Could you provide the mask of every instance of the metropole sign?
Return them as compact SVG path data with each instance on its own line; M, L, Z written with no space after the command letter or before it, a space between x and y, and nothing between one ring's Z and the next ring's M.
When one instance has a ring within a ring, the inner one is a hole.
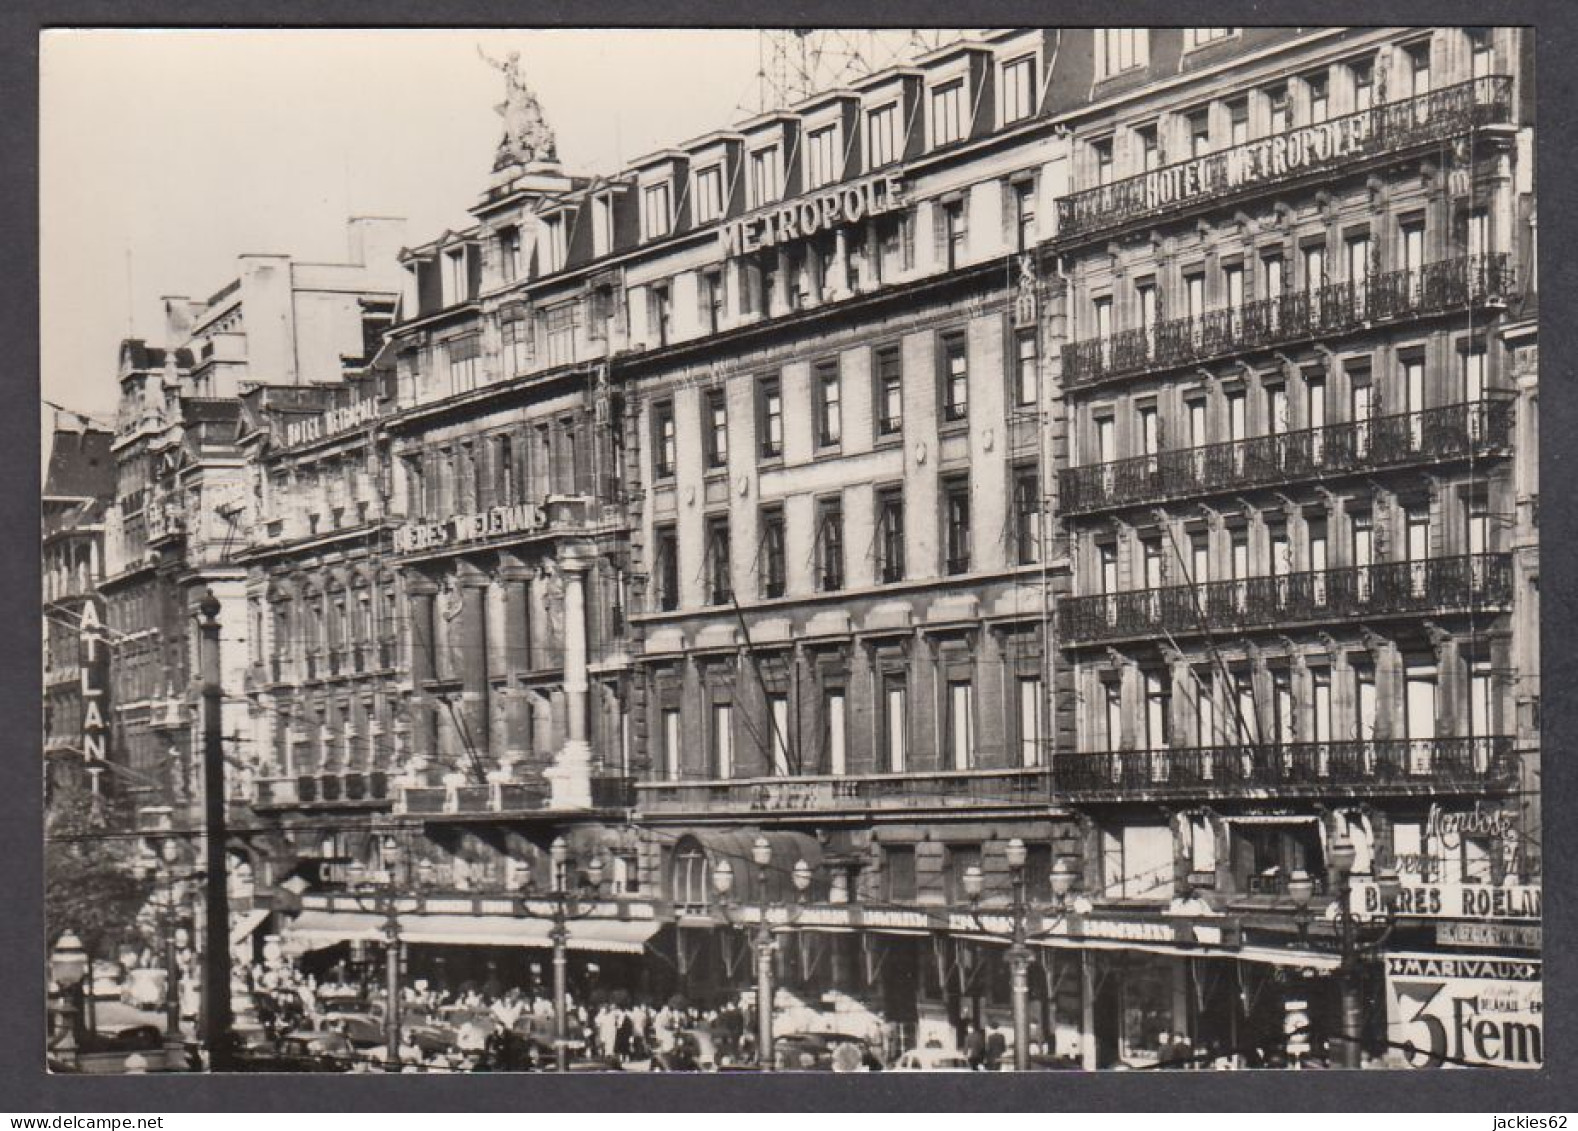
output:
M889 173L870 177L842 186L835 186L767 209L721 226L718 235L723 254L728 257L814 236L864 219L896 210L903 205L900 175Z

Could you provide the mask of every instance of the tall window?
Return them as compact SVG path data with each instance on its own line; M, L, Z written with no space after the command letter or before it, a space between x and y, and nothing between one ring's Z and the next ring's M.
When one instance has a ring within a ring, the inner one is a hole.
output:
M561 270L565 265L567 257L567 227L564 213L560 213L546 218L543 224L543 238L542 245L545 274Z
M1371 60L1365 59L1349 64L1354 90L1354 112L1370 110L1374 104L1374 66Z
M1006 125L1027 118L1034 112L1036 99L1036 56L1030 55L1003 63L1001 73L1003 108L1002 124Z
M806 189L812 189L824 186L838 179L840 170L839 130L835 124L808 133L806 140Z
M662 770L664 777L670 781L678 781L681 777L681 748L680 744L681 724L681 712L673 707L661 711ZM701 895L698 902L705 903L705 896ZM702 856L702 869L705 870L705 858ZM704 874L701 879L706 879Z
M781 386L778 377L762 378L758 385L758 397L760 436L760 449L762 458L776 458L783 454L783 419Z
M1329 117L1329 84L1327 74L1321 73L1309 76L1305 79L1309 102L1309 122L1313 124L1327 121Z
M785 567L786 557L784 512L780 506L763 509L761 516L760 581L762 598L775 599L783 596L785 592Z
M1238 146L1246 143L1249 139L1249 108L1247 99L1241 98L1228 102L1229 128L1229 146Z
M828 690L823 698L824 742L828 757L827 772L842 777L847 771L847 747L846 699L844 690Z
M1124 28L1109 29L1095 29L1096 78L1099 81L1148 64L1148 31L1144 29Z
M752 152L750 157L749 206L755 208L778 200L783 190L781 165L778 146L773 146Z
M1146 710L1146 749L1158 749L1168 747L1171 741L1170 726L1171 684L1165 673L1147 672L1145 676Z
M734 776L732 703L715 703L712 708L710 743L710 771L714 778L728 778Z
M949 768L956 770L972 769L974 762L974 752L973 683L967 678L949 680L947 684L947 724Z
M963 263L965 255L968 235L966 205L963 199L946 203L942 208L944 254L946 265L949 270L955 269Z
M722 389L708 390L705 399L705 418L706 454L708 466L714 468L727 466L728 454L728 437L726 391Z
M614 218L613 201L611 195L604 194L593 198L593 232L594 254L598 256L609 254L614 249Z
M902 431L903 412L901 351L897 345L880 347L875 352L875 363L878 433L882 436L895 435Z
M1097 186L1104 186L1111 183L1114 178L1115 163L1114 158L1114 144L1112 138L1105 138L1092 143L1091 150L1095 169Z
M816 415L817 437L818 444L825 447L839 444L841 440L841 381L838 360L832 359L817 364L815 381L817 393Z
M574 360L582 307L580 303L572 301L558 304L544 311L545 337L548 364L553 365L568 364Z
M902 485L881 489L877 495L877 545L879 576L884 584L902 581L905 575L904 533L904 510Z
M882 733L886 772L903 773L907 765L907 688L905 678L902 674L887 673L883 678L883 722Z
M1135 134L1141 156L1141 169L1146 172L1159 168L1161 164L1161 154L1157 126L1153 124L1136 129Z
M696 224L704 224L716 220L723 215L723 175L721 166L711 166L700 170L695 174L693 208Z
M1208 110L1202 109L1189 114L1186 119L1188 134L1190 158L1196 158L1207 155L1210 151L1211 146L1209 114Z
M1407 95L1411 97L1419 97L1429 93L1431 86L1430 42L1426 41L1407 48L1405 53L1406 57L1404 78L1407 83Z
M708 516L706 523L705 537L706 549L706 564L708 580L708 602L714 605L727 604L732 598L729 519L727 514Z
M773 773L778 776L786 776L793 772L790 755L789 708L788 695L772 693L767 696L770 719L770 734L772 766Z
M676 529L671 525L656 528L654 532L654 566L657 606L660 611L673 611L679 607L679 594L678 538Z
M1486 78L1494 72L1494 53L1490 28L1471 28L1466 30L1471 52L1471 76L1475 79Z
M1015 468L1013 478L1014 506L1014 543L1016 562L1022 565L1038 563L1041 558L1041 504L1038 469L1034 464Z
M844 530L842 504L840 498L821 499L817 505L816 547L818 570L818 588L823 591L836 591L842 589L844 584Z
M722 272L714 270L698 273L698 301L702 324L709 333L718 333L724 312L724 292Z
M931 146L936 148L950 144L963 138L965 130L964 80L956 80L931 90L930 110Z
M456 248L446 253L444 259L445 272L444 277L444 302L447 307L466 301L471 297L465 252L465 248Z
M523 312L518 310L505 318L501 325L503 359L507 377L522 373L532 366L532 325Z
M891 103L869 111L866 115L868 155L870 168L877 168L897 160L902 154L899 111L897 103Z
M1026 180L1013 185L1014 236L1016 252L1022 253L1034 249L1037 234L1036 211L1036 182Z
M968 413L969 387L966 342L963 334L948 334L942 340L943 366L942 381L943 419L948 422L964 421Z
M1031 329L1018 332L1015 341L1015 404L1022 408L1038 406L1040 397L1038 352L1036 330Z
M971 541L969 480L967 474L947 479L943 484L946 549L946 571L949 575L967 573L971 565Z
M1041 764L1041 754L1043 723L1043 707L1042 682L1040 676L1022 676L1017 679L1018 732L1020 747L1020 766L1033 767Z
M452 340L445 345L449 372L453 391L462 392L475 388L478 382L481 350L480 336L474 334Z
M1272 89L1267 92L1269 111L1269 129L1272 134L1284 133L1291 124L1289 95L1288 88L1284 85Z
M672 476L675 471L676 449L676 438L674 408L672 401L664 401L653 405L653 448L654 476L661 479Z
M522 274L521 235L519 227L511 226L500 231L499 242L502 275L505 281L514 281Z
M660 347L668 345L672 338L673 307L671 290L667 283L651 285L648 290L649 302L649 318L651 326L656 331L657 343Z
M647 186L642 192L642 215L643 237L649 241L669 234L672 223L670 188L668 182Z

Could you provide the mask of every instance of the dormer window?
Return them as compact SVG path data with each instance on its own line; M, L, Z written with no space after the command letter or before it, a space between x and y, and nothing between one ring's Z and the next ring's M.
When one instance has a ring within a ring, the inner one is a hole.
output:
M902 152L898 103L894 102L867 112L867 125L868 165L874 169L888 164L898 159Z
M543 235L542 246L544 274L551 274L564 268L566 259L567 237L564 216L560 214L547 217L543 224Z
M1036 102L1036 59L1033 54L1004 63L1001 72L1002 98L1002 124L1007 125L1028 118L1034 113Z
M1237 29L1230 27L1218 27L1214 28L1185 28L1185 50L1187 51L1232 38L1237 34Z
M459 247L444 253L444 306L453 306L469 298L468 274L464 247Z
M600 195L593 200L593 233L594 255L600 257L610 254L614 249L614 207L612 195Z
M838 179L839 169L839 131L837 125L833 124L810 132L806 140L806 173L808 189L819 188Z
M642 192L642 227L643 239L648 241L660 238L669 234L672 224L671 199L669 182L665 181L644 188Z
M1095 29L1096 80L1100 81L1148 65L1148 31L1144 29L1124 28Z
M718 219L723 215L723 175L721 166L711 166L697 171L694 178L693 205L695 221L698 225L709 223Z
M933 88L930 97L930 113L931 147L935 149L961 140L964 135L964 82L960 79Z
M775 145L751 152L750 158L750 174L748 187L750 195L749 206L754 209L776 201L780 198L783 190L783 174L779 148Z

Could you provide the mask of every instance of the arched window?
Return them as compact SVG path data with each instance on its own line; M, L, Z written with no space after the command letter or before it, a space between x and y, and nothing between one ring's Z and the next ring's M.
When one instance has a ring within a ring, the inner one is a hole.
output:
M672 887L673 899L676 909L682 912L704 911L708 907L710 896L710 884L708 860L700 845L693 841L684 841L677 847L673 860Z

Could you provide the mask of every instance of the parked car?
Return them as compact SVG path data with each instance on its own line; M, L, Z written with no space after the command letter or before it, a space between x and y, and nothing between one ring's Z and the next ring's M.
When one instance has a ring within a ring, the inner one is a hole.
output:
M714 1071L717 1067L715 1049L710 1033L697 1029L687 1029L675 1032L674 1047L656 1054L653 1059L653 1070L667 1072Z
M892 1066L895 1071L970 1071L971 1067L967 1058L958 1051L939 1048L922 1048L911 1050L903 1054Z
M322 1069L330 1071L347 1071L357 1057L356 1050L348 1038L342 1032L320 1031L298 1031L287 1035L280 1043L280 1055L283 1059L321 1062L327 1064L344 1066Z
M324 1014L321 1021L321 1029L343 1032L356 1049L384 1047L387 1039L380 1019L367 1012L335 1011Z
M855 1071L881 1069L883 1064L866 1039L854 1035L837 1033L802 1033L779 1036L774 1043L774 1065L780 1071Z

